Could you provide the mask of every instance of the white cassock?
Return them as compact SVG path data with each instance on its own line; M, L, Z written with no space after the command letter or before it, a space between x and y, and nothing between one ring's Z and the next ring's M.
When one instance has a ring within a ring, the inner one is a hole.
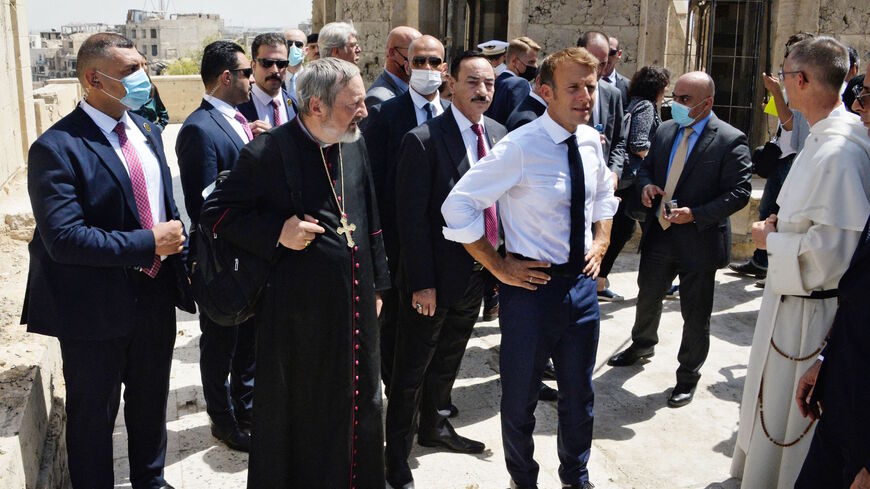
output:
M870 137L857 117L840 107L828 117L812 126L802 151L796 158L777 200L779 207L777 231L767 236L769 263L765 289L753 339L742 401L738 437L732 462L731 475L742 479L742 487L750 489L793 488L808 450L815 426L800 414L795 401L796 388L800 378L816 359L831 326L837 307L837 298L806 299L812 292L836 289L856 247L870 211ZM759 403L759 391L763 396L763 403Z

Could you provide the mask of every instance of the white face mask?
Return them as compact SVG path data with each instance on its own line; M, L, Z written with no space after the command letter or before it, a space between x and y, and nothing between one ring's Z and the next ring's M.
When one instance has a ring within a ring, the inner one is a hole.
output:
M425 69L412 69L409 85L418 93L425 96L430 95L436 91L442 84L441 72Z

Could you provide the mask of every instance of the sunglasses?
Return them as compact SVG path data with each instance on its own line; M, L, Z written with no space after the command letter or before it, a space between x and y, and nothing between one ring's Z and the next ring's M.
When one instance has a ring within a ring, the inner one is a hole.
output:
M244 77L248 78L252 75L253 71L253 69L249 67L250 68L241 68L228 70L228 71L233 72L240 72L242 73Z
M859 104L862 109L866 108L865 103L865 98L870 97L870 92L867 88L860 85L856 85L852 88L852 92L856 100ZM870 101L867 102L870 103Z
M298 41L298 40L295 41L291 40L287 40L286 43L288 48L295 45L298 48L303 48L304 44L302 41Z
M417 68L424 68L427 64L432 68L436 68L440 67L443 61L440 57L434 56L414 56L411 60L412 67Z
M608 55L612 57L617 55L619 51L618 49L610 49Z
M264 58L260 58L255 60L264 68L271 68L274 64L279 69L285 69L289 65L289 61L285 59L286 60L280 60Z

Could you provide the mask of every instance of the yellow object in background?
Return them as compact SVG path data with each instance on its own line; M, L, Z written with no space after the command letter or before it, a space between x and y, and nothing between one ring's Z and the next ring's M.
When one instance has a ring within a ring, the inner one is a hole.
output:
M767 114L778 118L778 113L773 97L769 95L767 104L765 106L763 111Z

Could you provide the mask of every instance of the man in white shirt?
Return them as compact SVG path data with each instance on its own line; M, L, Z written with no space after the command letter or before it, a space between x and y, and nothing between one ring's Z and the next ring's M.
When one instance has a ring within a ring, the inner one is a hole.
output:
M251 51L254 82L251 89L251 99L237 107L249 122L254 136L256 136L272 127L276 127L293 119L296 115L297 111L293 100L283 87L284 81L289 64L287 46L283 35L279 33L266 33L256 36L252 43Z
M446 239L463 243L468 252L502 282L500 324L502 331L500 358L502 381L501 423L506 462L512 487L525 488L537 487L538 465L533 459L534 410L538 397L538 388L547 358L553 358L559 386L559 475L565 487L591 489L587 466L591 446L593 396L592 377L598 339L599 313L596 296L596 277L609 242L610 224L619 202L613 195L612 172L607 169L597 131L585 125L589 117L597 84L598 60L583 48L570 48L550 55L541 68L542 95L548 105L545 115L509 134L460 179L441 208L446 222L443 232ZM498 202L507 256L501 257L484 234L485 209Z

